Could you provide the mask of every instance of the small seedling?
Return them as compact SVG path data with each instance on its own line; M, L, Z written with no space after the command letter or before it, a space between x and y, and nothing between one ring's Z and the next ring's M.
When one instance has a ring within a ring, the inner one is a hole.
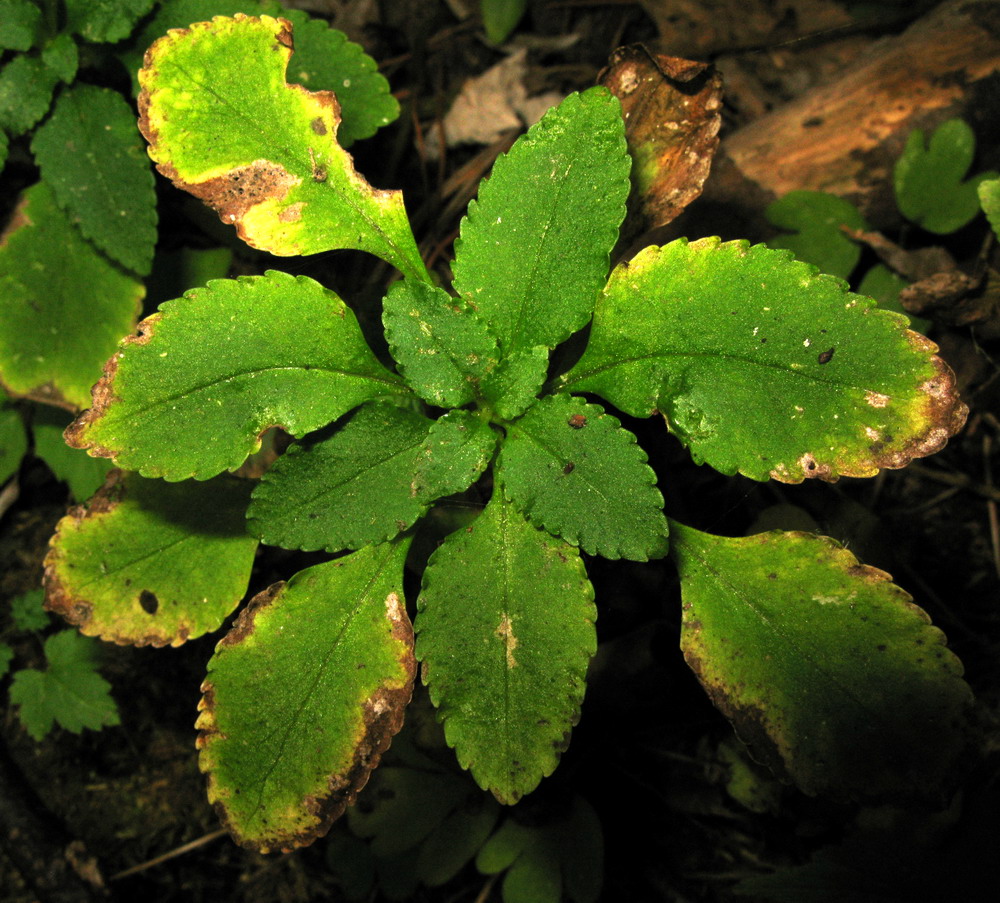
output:
M336 140L340 118L335 96L285 83L292 36L287 21L237 16L176 30L150 48L142 74L141 125L160 172L213 207L251 245L285 256L353 247L383 257L403 273L383 300L382 319L391 362L369 349L352 308L316 281L279 272L209 283L165 304L120 345L67 439L127 470L60 524L46 567L47 604L88 633L116 642L175 644L219 627L243 595L257 541L290 549L323 550L333 556L255 595L218 645L203 686L198 745L211 799L236 840L259 851L286 850L312 842L352 802L401 724L420 660L424 682L460 764L503 804L516 802L554 770L580 712L598 615L584 555L645 561L670 555L681 577L684 655L707 691L759 758L806 791L866 797L925 793L945 781L964 742L961 724L969 699L960 664L906 593L830 539L800 532L719 538L666 518L661 494L672 491L611 407L635 418L658 416L700 463L757 480L865 477L939 450L966 419L949 369L906 321L783 251L712 239L650 247L608 271L629 191L629 162L618 100L602 87L569 96L500 157L464 220L455 253L453 292L436 284L422 262L399 193L372 189ZM403 586L411 542L457 496L488 499L483 511L444 537L423 568L412 628ZM487 873L524 859L522 875L534 874L535 841L523 834L487 842L478 864ZM257 480L231 478L275 426L299 440ZM560 347L575 335L583 353L564 356Z
M35 741L41 741L57 725L74 733L87 729L99 730L104 727L120 724L117 707L110 693L110 684L97 672L99 645L73 630L60 630L44 639L44 654L47 666L43 669L23 668L13 672L9 693L11 703L16 706L21 723ZM50 619L42 607L43 591L38 590L15 598L11 603L10 613L15 631L36 633L49 625ZM15 656L13 649L5 643L0 643L0 678L6 674Z

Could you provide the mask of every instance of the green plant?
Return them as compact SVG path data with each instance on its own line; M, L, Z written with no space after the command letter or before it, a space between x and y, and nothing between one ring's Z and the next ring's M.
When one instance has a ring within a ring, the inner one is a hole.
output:
M481 0L481 11L487 36L494 44L501 44L507 39L522 17L527 7L527 0Z
M110 686L98 672L99 645L94 641L79 635L76 631L63 629L51 634L44 641L45 669L23 668L13 672L9 691L10 701L17 706L21 723L35 740L42 740L56 724L69 731L79 733L84 729L98 729L120 723L117 708L110 694ZM13 599L10 606L10 614L14 630L20 633L38 633L49 625L50 619L42 608L43 590L36 590ZM0 641L0 677L5 676L15 656L14 648Z
M110 462L80 454L65 444L62 434L72 417L50 406L25 406L20 410L9 402L0 403L0 486L18 472L22 459L30 452L44 461L57 479L66 483L73 499L84 501L100 488L111 468Z
M149 283L155 292L177 269L223 276L229 271L229 255L198 248L165 248L156 255L158 211L153 175L136 124L128 71L138 70L144 48L171 28L219 15L255 11L286 15L297 27L297 47L291 79L314 88L336 89L344 114L344 144L366 137L398 116L398 106L371 58L339 32L299 11L287 11L273 0L100 0L1 0L0 11L0 109L0 172L10 155L8 194L14 198L28 182L0 244L0 384L11 394L78 412L89 403L89 391L121 335L134 330Z
M256 594L218 645L203 686L198 743L211 799L237 842L264 852L310 844L352 802L402 723L420 659L424 682L460 764L502 803L514 803L554 770L580 712L588 663L596 647L594 599L582 554L644 561L670 555L681 577L684 655L714 701L758 757L806 791L877 797L932 793L944 783L965 742L961 722L970 697L959 663L905 592L827 537L777 531L739 539L713 536L666 517L656 477L635 437L603 403L637 419L658 414L699 463L757 480L869 476L939 450L966 418L949 369L907 322L780 250L712 239L650 247L607 272L629 189L629 163L618 101L601 87L570 96L499 159L464 220L453 266L455 295L436 284L421 261L399 194L369 187L336 140L338 116L334 97L285 84L290 28L281 19L237 17L192 25L155 43L141 75L140 123L160 172L216 209L251 244L286 256L353 247L381 256L404 273L384 297L382 317L390 357L371 351L352 308L314 280L280 273L215 281L164 304L118 347L93 392L93 406L66 431L69 442L128 469L61 522L46 564L47 605L90 634L121 643L175 644L219 627L245 591L257 542L336 555ZM403 596L406 562L423 571L412 629ZM300 440L280 457L258 454L274 426ZM526 849L524 836L491 847L496 870ZM474 520L447 499L489 500ZM415 537L419 532L439 544L424 565ZM260 481L228 477L238 467Z
M900 292L916 280L951 265L941 253L926 262L875 234L858 209L847 200L822 191L802 190L790 192L769 205L764 213L773 225L790 231L768 241L770 247L790 249L797 258L816 265L821 271L857 283L857 292L876 299L883 308L907 313L899 300ZM975 137L969 125L958 118L941 123L926 143L923 131L913 130L893 171L893 188L898 210L909 223L937 235L949 235L968 225L982 210L990 216L991 191L996 193L997 174L989 170L966 180L975 152ZM858 271L865 239L873 238L873 248L886 260ZM913 317L914 329L927 329L929 321Z

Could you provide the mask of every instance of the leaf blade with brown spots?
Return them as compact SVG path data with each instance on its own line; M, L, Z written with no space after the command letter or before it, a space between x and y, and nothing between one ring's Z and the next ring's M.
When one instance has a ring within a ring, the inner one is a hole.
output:
M695 460L728 474L739 472L754 479L799 482L808 477L834 481L840 476L873 476L882 468L897 468L940 449L963 426L968 409L957 397L954 376L931 341L907 328L907 319L846 290L845 283L762 245L706 239L690 243L682 239L659 248L651 247L615 269L597 305L588 347L576 365L558 384L563 390L596 392L633 417L662 413L671 431L689 447Z
M83 634L124 645L174 646L219 628L245 594L258 542L246 533L244 516L249 499L250 483L226 477L209 482L172 484L144 479L135 474L115 471L87 506L75 506L59 523L45 562L46 607L78 627Z
M403 566L409 542L367 547L348 556L301 571L285 584L276 584L253 599L218 646L209 666L198 721L201 770L208 774L209 797L237 843L259 851L288 850L312 843L351 804L401 725L414 680L413 636L402 595Z
M683 606L682 647L687 661L716 705L730 720L756 757L806 792L876 799L936 794L947 779L966 743L964 720L971 697L959 659L946 648L944 636L885 572L863 565L835 541L815 534L774 532L733 539L714 536L671 522L672 553L680 572Z
M444 724L446 740L455 750L460 764L502 803L514 803L553 771L575 725L584 693L587 665L596 648L594 595L578 551L566 542L535 528L497 491L484 512L470 526L449 536L433 555L425 571L416 622L422 678Z
M241 238L252 246L284 257L352 247L378 255L409 275L427 279L399 192L375 190L355 171L351 157L335 141L341 113L335 96L329 92L313 92L286 82L286 70L292 50L291 28L287 20L238 15L171 31L148 49L140 79L140 127L150 144L149 152L161 173L214 208L224 222L235 225Z

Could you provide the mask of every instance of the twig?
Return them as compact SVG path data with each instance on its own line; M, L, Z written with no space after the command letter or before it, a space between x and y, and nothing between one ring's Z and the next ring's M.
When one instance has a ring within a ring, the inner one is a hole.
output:
M227 834L226 829L218 829L147 861L124 870L111 876L107 881L112 882L141 872L199 848Z
M473 903L485 903L491 893L492 889L500 874L493 874L487 881Z

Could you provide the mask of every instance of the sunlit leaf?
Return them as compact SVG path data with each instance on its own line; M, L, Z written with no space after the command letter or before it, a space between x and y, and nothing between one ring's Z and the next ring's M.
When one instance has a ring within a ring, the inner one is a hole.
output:
M461 227L454 265L454 287L497 337L504 355L541 346L552 348L586 324L608 272L610 251L616 240L627 194L629 165L619 104L604 88L572 95L548 113L496 163L489 179L480 185L478 201L473 201Z
M58 524L45 565L46 607L80 628L82 633L122 644L173 646L219 628L246 592L257 542L245 532L244 519L250 487L246 482L226 477L207 483L168 484L117 471L86 506L72 508Z
M111 355L120 337L134 328L144 290L142 284L114 267L93 249L57 206L48 185L40 183L28 189L0 244L0 379L12 393L74 409L85 407L90 399L90 388L100 376L102 363Z
M255 597L217 648L209 666L198 717L200 766L209 775L209 796L232 835L241 845L261 851L288 850L313 842L351 804L402 723L404 709L410 698L415 674L412 631L402 595L403 565L408 543L375 546L298 573L287 584L277 584Z
M357 248L381 256L407 274L422 280L428 278L411 232L400 193L375 190L355 172L351 158L335 141L341 117L335 96L327 92L311 92L285 81L293 38L283 19L237 17L219 18L170 32L151 47L140 75L140 127L150 144L150 153L161 173L217 210L223 221L235 225L241 238L250 245L283 256L314 253L340 248Z
M402 373L413 390L428 403L445 407L457 407L471 402L480 390L480 383L484 376L497 365L499 354L496 338L489 333L486 325L464 301L453 298L441 288L412 280L406 280L392 285L383 303L383 321L389 345Z
M61 94L50 117L36 133L32 143L32 151L41 169L42 178L51 188L59 204L84 235L109 257L142 276L149 272L157 237L156 199L153 178L135 123L134 113L117 92L89 85L77 85Z
M868 299L849 293L843 283L789 257L787 253L749 244L708 239L649 248L615 270L598 304L588 346L580 361L559 383L565 389L596 392L633 417L662 412L671 431L689 446L695 459L726 473L797 483L806 477L872 476L882 467L899 468L914 458L937 452L963 424L968 409L957 398L952 371L934 354L938 346L907 329L904 317L877 309Z
M507 427L507 434L497 463L506 496L536 524L588 552L610 558L626 558L643 561L666 553L667 523L662 511L663 499L656 485L656 478L633 434L621 428L620 422L597 405L563 393L544 398Z
M357 140L369 137L382 127L395 120L399 114L399 104L390 92L389 82L379 73L377 63L357 44L348 40L344 33L329 27L323 20L310 18L298 10L287 10L282 15L293 24L294 50L289 66L289 81L302 85L312 91L329 91L335 94L341 110L342 122L337 135L338 144L346 148Z
M47 638L45 644L46 670L24 669L14 673L9 692L10 702L19 707L18 715L29 734L37 741L43 739L56 724L74 733L87 729L98 729L120 723L116 705L110 694L110 684L97 672L96 643L70 630L64 630Z
M449 536L429 560L418 602L418 654L423 666L422 675L461 765L502 803L513 803L553 771L579 713L588 661L596 648L593 593L576 548L535 528L498 491L486 509L470 526Z
M270 271L263 276L214 281L160 306L159 312L141 322L138 335L124 339L94 391L93 406L66 431L70 444L96 455L113 458L118 466L167 479L206 478L236 467L261 446L259 437L268 427L279 426L297 437L327 424L368 399L406 392L400 381L377 361L364 340L354 315L337 296L309 278Z
M680 573L683 605L682 646L687 661L718 708L728 717L756 757L809 794L822 792L863 797L933 795L951 770L966 741L962 722L972 695L961 677L962 665L946 647L943 635L885 572L863 565L836 541L813 534L772 532L734 539L712 536L671 522L672 550Z
M924 131L916 129L910 133L905 149L894 168L893 179L897 204L905 217L928 231L938 234L949 234L967 224L979 212L978 187L981 182L997 178L997 172L987 172L965 180L975 154L975 136L970 126L961 119L952 119L941 124L926 141Z

